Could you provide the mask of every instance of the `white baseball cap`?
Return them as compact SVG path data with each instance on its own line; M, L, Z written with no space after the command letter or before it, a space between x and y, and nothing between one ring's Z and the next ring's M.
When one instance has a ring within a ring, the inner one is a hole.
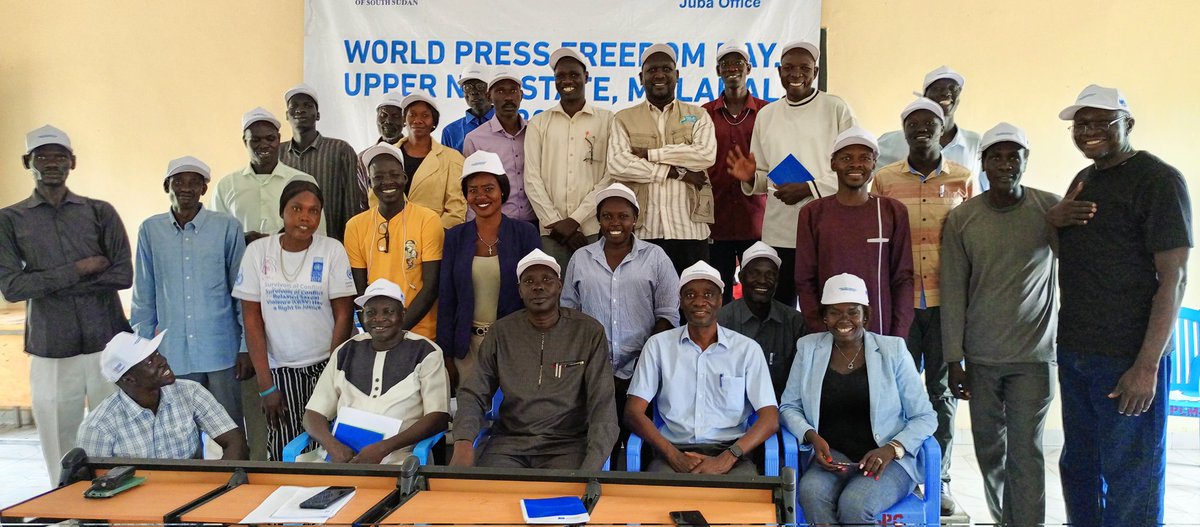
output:
M931 71L925 75L922 90L926 89L933 83L942 79L950 79L954 81L961 87L965 87L965 79L961 74L947 66L943 65Z
M986 151L988 147L1001 142L1012 142L1017 144L1023 148L1028 149L1029 144L1024 130L1016 126L1006 122L1002 122L985 132L982 138L979 149L980 153Z
M307 95L312 98L314 102L319 106L319 102L314 88L305 83L300 83L288 90L285 94L284 101L286 105L295 95L302 94Z
M912 113L919 110L926 110L931 112L940 120L944 122L945 118L944 111L940 104L932 100L925 97L919 97L904 108L900 115L902 121L906 119Z
M206 183L211 181L211 174L209 166L195 157L189 156L186 156L174 159L169 162L167 172L164 178L164 182L177 174L189 172L194 172L202 175Z
M163 330L151 339L146 339L130 332L122 332L115 334L101 352L100 359L100 367L102 375L109 381L114 383L120 380L123 375L157 350L167 330Z
M493 86L499 82L505 80L510 80L516 83L520 89L521 83L521 78L514 72L510 70L500 70L494 74L488 83L487 89L490 91Z
M403 164L404 159L402 151L397 147L385 142L379 142L363 151L361 155L361 159L364 167L368 167L373 159L381 155L390 155Z
M552 70L554 69L559 61L565 58L571 58L576 60L581 63L586 72L588 65L583 56L573 47L561 47L553 52L550 56L549 61L549 65Z
M719 289L724 290L725 286L718 271L710 265L701 259L681 272L680 285L681 288L690 282L699 279L707 280L717 285Z
M384 96L376 106L377 111L384 106L393 106L402 110L404 100L398 96L394 91Z
M1059 118L1063 120L1073 120L1075 114L1079 109L1091 107L1106 110L1121 110L1131 113L1125 96L1119 89L1100 86L1093 84L1086 87L1079 95L1074 104L1066 108L1059 113Z
M595 196L595 202L597 206L609 197L619 197L624 199L631 203L636 211L641 211L635 193L628 187L621 183L613 183L607 187L598 191Z
M275 128L279 129L281 125L279 120L269 111L261 107L257 107L243 114L242 121L242 129L243 131L256 122L266 122L272 124Z
M489 76L485 67L478 64L473 63L465 65L458 78L458 83L461 87L466 81L473 80L477 80L487 83L489 80Z
M718 49L716 59L718 61L727 54L736 53L742 56L745 60L749 61L750 59L749 52L743 44L736 42L729 42L721 45Z
M674 49L667 44L657 43L646 48L640 55L639 65L643 65L650 56L656 53L664 53L670 58L672 62L677 62L677 55Z
M781 260L776 250L769 245L761 241L757 241L746 250L742 255L741 264L742 268L746 268L753 259L765 258L773 262L777 267L781 265Z
M407 109L410 104L417 102L424 102L430 106L433 110L437 111L437 106L433 97L423 90L417 90L405 97L401 102L400 108Z
M516 273L518 278L529 268L536 265L544 265L552 269L557 275L561 277L561 268L555 259L539 249L535 249L520 260L517 265Z
M405 301L405 296L401 287L397 284L385 278L379 278L370 284L366 289L363 294L355 299L355 304L362 308L372 298L383 296L397 300L404 306Z
M803 49L809 52L815 61L819 62L820 56L819 47L813 43L801 40L797 40L786 43L783 47L779 56L781 57L793 49Z
M843 303L856 303L869 307L869 298L865 282L857 276L847 273L843 273L830 278L825 282L821 300L821 305L831 305Z
M500 157L495 153L482 150L477 150L465 159L463 165L463 171L460 180L476 173L486 173L496 175L507 175Z
M877 157L880 153L876 137L871 133L865 129L855 125L840 133L835 140L831 153L831 157L844 147L852 145L861 145L870 147Z
M73 153L73 149L69 138L65 132L48 124L31 131L26 134L26 154L30 153L35 149L39 147L51 144L55 144L63 146L69 151Z

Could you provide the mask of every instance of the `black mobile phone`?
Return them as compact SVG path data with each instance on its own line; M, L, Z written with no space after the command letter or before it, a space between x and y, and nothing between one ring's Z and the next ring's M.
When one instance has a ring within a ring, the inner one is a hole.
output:
M696 510L689 510L687 511L672 511L669 513L672 520L677 527L709 527L709 524L700 511Z
M115 489L128 482L136 473L134 466L118 466L110 470L104 475L96 478L92 480L92 488L96 490L106 491Z
M331 486L315 495L302 502L299 507L303 509L323 509L327 508L348 494L355 491L355 487L349 486Z

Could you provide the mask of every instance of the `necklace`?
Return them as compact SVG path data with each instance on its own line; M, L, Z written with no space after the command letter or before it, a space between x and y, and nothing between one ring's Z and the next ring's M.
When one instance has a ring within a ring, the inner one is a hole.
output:
M280 269L286 281L290 283L296 280L304 266L304 264L307 259L307 255L312 246L312 240L301 255L300 263L293 272L288 272L283 256L284 252L282 245L282 234L279 240L279 253Z
M834 342L834 347L838 350L839 354L848 360L847 369L851 371L855 369L855 361L862 350L861 346L851 357L847 357L846 355L840 348L836 342Z
M731 126L735 127L739 125L746 120L753 113L744 108L740 115L742 115L741 119L739 119L735 122L730 120L729 116L731 113L727 110L720 112L720 114L725 121Z
M497 235L496 240L490 244L485 241L477 231L477 236L480 242L486 246L488 250L488 255L491 256L495 255L495 248L501 238Z

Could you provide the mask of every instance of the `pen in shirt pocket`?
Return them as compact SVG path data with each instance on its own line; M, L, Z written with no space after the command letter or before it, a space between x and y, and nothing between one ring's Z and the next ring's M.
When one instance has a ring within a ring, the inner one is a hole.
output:
M562 373L564 368L575 366L582 365L586 362L583 360L578 360L574 361L562 361L554 363L555 371L555 378L561 378Z
M722 388L723 388L723 382L724 374L719 374L719 387Z

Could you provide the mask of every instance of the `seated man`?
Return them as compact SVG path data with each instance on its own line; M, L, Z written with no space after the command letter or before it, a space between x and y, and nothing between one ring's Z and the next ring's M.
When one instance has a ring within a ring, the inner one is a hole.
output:
M717 325L717 313L721 306L724 285L717 270L701 260L681 273L681 305L687 325L651 336L644 349L631 381L624 417L627 426L653 447L655 454L648 471L756 475L758 469L746 455L778 430L778 409L763 351L754 340ZM645 413L651 400L655 400L665 426L660 431ZM746 429L750 413L757 413L757 422Z
M413 332L402 330L405 297L400 285L382 278L372 283L354 302L362 308L365 333L356 335L336 349L323 371L305 408L303 423L305 430L322 448L299 457L296 461L323 461L327 457L334 463L399 464L406 458L416 443L446 429L449 421L449 379L442 357L442 350L431 341ZM398 433L356 450L340 441L331 433L330 423L344 407L399 420L401 428Z
M518 292L526 308L498 320L490 329L480 347L477 366L459 388L452 465L531 468L600 470L610 453L618 435L612 373L604 327L578 310L560 307L561 269L556 260L537 248L517 263ZM482 425L483 415L498 387L504 395L491 438L476 460L473 442Z
M248 460L248 449L244 434L214 397L198 383L181 379L177 381L166 360L157 351L165 330L150 340L128 332L117 333L100 354L101 373L120 388L86 416L80 426L77 444L91 457L123 457L169 459L188 459L196 457L200 450L200 432L204 432L222 448L222 460Z
M805 334L805 318L800 312L775 299L775 292L778 282L781 259L773 247L760 241L750 246L742 255L739 279L742 286L742 297L721 308L718 317L718 325L749 337L759 344L765 356L776 398L780 397L786 385L796 351L797 340Z

